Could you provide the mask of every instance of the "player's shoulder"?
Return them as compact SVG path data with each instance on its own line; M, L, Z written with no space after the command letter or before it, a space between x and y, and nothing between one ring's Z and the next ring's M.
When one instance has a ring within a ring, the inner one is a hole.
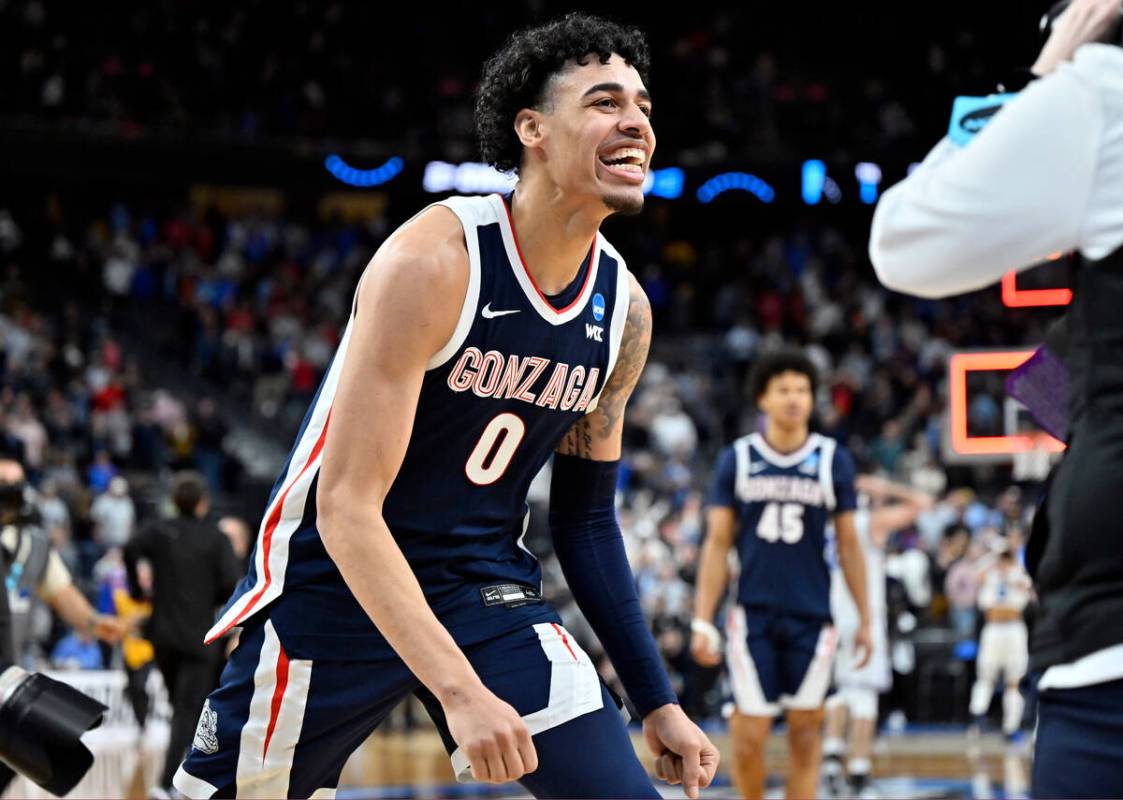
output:
M759 439L759 434L751 432L738 436L725 445L723 449L732 452L736 450L747 446Z
M625 260L603 233L598 231L598 247L602 255L601 265L603 269L605 256L615 263L618 279L624 281L628 293L629 307L632 313L643 312L650 316L650 303L646 293L638 279L628 268Z
M416 303L426 299L443 304L448 296L463 297L470 273L470 259L465 239L465 230L460 216L446 205L433 204L420 211L396 229L378 249L363 275L361 292L372 292L376 284L385 289L410 291Z
M715 461L718 472L735 472L739 461L742 457L749 456L750 444L750 434L737 437L720 448Z
M721 447L718 453L718 461L735 457L738 448L743 446L743 443L748 441L748 436L742 436L729 442Z
M853 462L853 457L849 450L841 440L821 433L813 433L812 436L816 438L817 446L822 450L827 450L831 451L836 459L841 459L848 462Z
M627 270L626 261L603 233L598 231L598 243L601 253L614 260L619 266L620 270Z
M450 261L461 261L467 265L469 257L465 239L465 225L460 214L455 211L451 202L470 198L450 198L444 202L431 205L423 209L397 228L386 241L380 251L385 248L393 256L410 260L420 264L446 264Z

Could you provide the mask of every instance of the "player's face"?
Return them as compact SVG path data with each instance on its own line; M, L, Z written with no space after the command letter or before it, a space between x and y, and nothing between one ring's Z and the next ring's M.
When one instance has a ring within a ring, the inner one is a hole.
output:
M575 63L553 79L552 100L544 114L542 144L546 166L554 182L569 194L596 197L608 210L629 215L642 211L644 200L643 186L656 144L650 118L652 103L638 72L614 53L607 64L601 64L597 56L590 56L588 63L582 66Z
M771 420L787 428L795 428L807 425L812 412L813 400L811 382L807 375L792 371L785 371L774 376L768 383L764 392L759 399L759 407Z

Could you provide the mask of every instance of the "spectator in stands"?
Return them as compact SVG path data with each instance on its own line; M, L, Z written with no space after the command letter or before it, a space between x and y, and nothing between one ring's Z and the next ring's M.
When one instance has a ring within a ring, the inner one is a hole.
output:
M221 518L218 522L218 527L229 540L234 554L238 561L243 567L247 567L252 542L249 528L243 520L237 517L229 516Z
M90 489L99 494L107 490L112 479L117 476L118 470L111 460L108 452L103 449L97 452L94 460L87 472L87 479Z
M945 581L945 593L949 606L949 612L953 629L960 641L971 640L975 638L977 623L977 607L979 560L985 548L980 541L973 541L968 546L965 555L957 560L949 569Z
M222 490L225 483L224 478L225 460L224 441L228 427L219 415L215 401L209 397L205 397L198 402L194 421L195 439L195 461L200 472L205 476L210 491L217 492Z
M132 535L136 516L133 502L128 493L128 484L125 478L118 475L110 480L107 491L96 498L90 509L90 517L95 526L95 536L102 546L106 548L124 547Z

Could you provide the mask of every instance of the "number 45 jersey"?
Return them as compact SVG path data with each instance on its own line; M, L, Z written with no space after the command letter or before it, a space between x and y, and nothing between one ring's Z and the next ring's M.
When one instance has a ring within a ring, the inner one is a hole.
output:
M736 602L741 605L830 621L830 572L826 556L827 530L835 514L856 509L855 470L852 458L834 439L813 433L796 452L781 454L770 447L759 432L738 439L721 451L707 504L732 508L736 516L735 545L739 566Z
M451 197L438 203L455 212L463 227L471 267L468 287L453 336L427 365L405 459L383 504L382 515L420 584L429 605L461 646L475 644L553 613L540 599L541 575L537 560L522 546L529 485L571 426L595 406L617 359L629 305L628 273L622 259L604 238L597 233L571 287L551 300L542 294L525 268L504 197L492 195L484 197ZM308 411L289 460L275 485L260 529L248 572L207 637L213 639L265 609L290 657L325 658L325 653L345 652L348 658L390 658L394 653L358 603L323 546L317 525L316 488L333 398L354 326L354 311L332 363ZM361 565L377 575L379 564ZM418 296L429 288L418 283Z

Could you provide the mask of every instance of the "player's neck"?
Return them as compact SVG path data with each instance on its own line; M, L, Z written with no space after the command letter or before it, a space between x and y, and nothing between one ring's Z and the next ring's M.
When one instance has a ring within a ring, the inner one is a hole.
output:
M791 428L781 426L769 420L765 426L764 437L767 444L778 453L785 454L794 452L800 448L806 443L810 433L807 426Z
M557 294L569 286L576 277L602 221L606 215L599 210L591 211L587 204L570 201L554 186L546 185L545 181L528 177L519 181L511 200L512 223L526 268L540 290L546 294Z

